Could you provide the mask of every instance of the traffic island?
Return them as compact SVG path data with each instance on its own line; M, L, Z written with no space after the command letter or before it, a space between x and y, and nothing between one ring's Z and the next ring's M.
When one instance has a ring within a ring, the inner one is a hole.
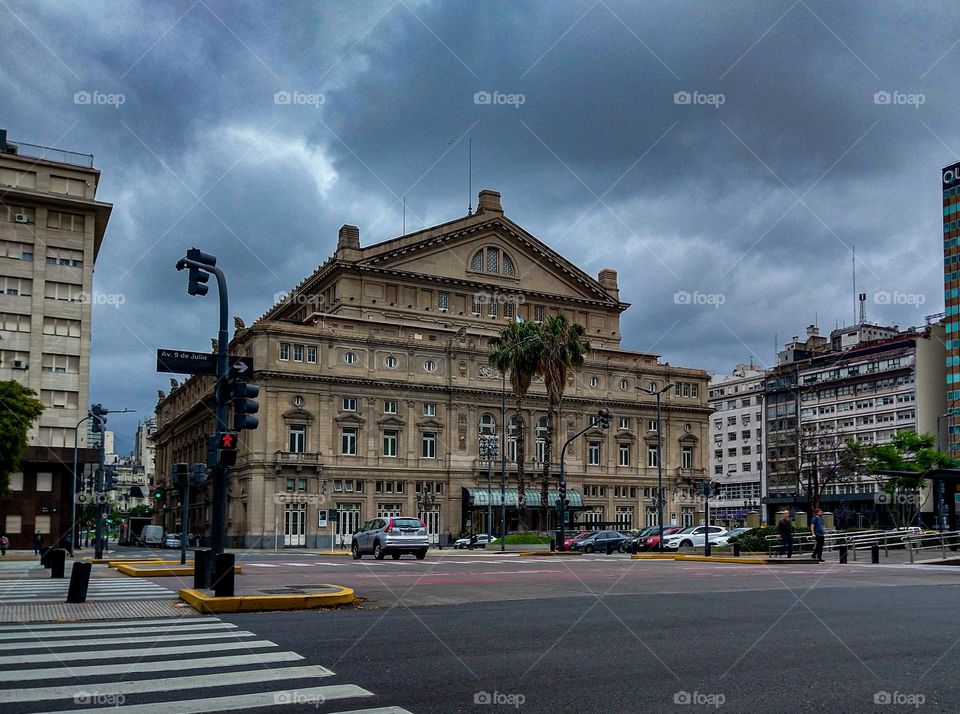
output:
M180 598L199 612L212 614L246 612L308 610L352 605L356 599L354 591L349 588L328 584L305 586L291 586L265 589L252 586L236 587L234 596L216 597L209 591L189 588L178 591Z
M194 575L194 566L190 565L170 565L159 563L142 563L138 564L120 564L116 566L116 570L121 573L133 577L189 577ZM234 569L234 574L242 574L241 566L235 564Z
M121 558L91 558L93 557L84 558L85 561L94 564L106 564L110 567L114 567L113 563L132 563L155 562L162 561L162 557L145 558L129 558L125 559Z

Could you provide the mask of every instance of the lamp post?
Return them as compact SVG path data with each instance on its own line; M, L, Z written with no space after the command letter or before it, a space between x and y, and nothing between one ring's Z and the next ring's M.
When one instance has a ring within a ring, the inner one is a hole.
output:
M662 447L661 396L675 385L669 383L660 390L654 388L650 389L646 389L640 388L640 390L655 397L656 401L657 439L656 445L658 478L657 501L658 525L659 536L658 545L658 551L663 553L663 507L664 503L663 484L663 470Z
M418 508L418 517L425 521L426 511L431 510L436 501L437 495L433 489L427 490L427 484L431 482L425 481L421 483L420 491L416 495L416 500ZM439 533L438 535L438 543L439 541Z
M497 437L491 434L481 435L480 440L479 448L481 460L487 461L488 469L487 508L487 515L486 530L488 536L492 533L492 477L493 463L497 458L499 454L499 449Z
M943 480L941 479L934 491L937 502L937 516L938 526L940 530L945 530L944 495ZM948 418L960 414L960 409L952 408L937 417L937 451L942 453L941 432L941 419ZM948 423L948 433L949 431L949 421ZM948 440L948 449L949 447L949 438Z

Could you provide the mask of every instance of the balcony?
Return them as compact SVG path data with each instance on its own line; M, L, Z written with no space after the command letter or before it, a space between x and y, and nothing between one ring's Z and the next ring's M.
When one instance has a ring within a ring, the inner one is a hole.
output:
M93 162L94 158L92 154L85 154L66 150L20 142L5 141L7 152L21 157L38 159L58 163L69 164L86 168L93 168Z
M284 467L292 467L299 473L303 471L305 467L319 473L322 468L322 454L319 452L291 452L277 451L275 454L275 461L274 465L276 473L280 473Z

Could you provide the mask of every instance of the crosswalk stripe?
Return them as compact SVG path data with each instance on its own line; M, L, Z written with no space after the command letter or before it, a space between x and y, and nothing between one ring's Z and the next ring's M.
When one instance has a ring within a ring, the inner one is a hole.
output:
M44 669L6 670L0 671L0 682L17 682L22 681L88 677L115 674L128 676L134 667L149 664L151 672L175 671L179 672L192 669L215 668L244 665L259 665L270 663L295 661L305 659L300 654L288 651L278 651L253 654L198 658L144 663L129 662L120 664L103 664L87 666L64 666ZM84 660L88 658L85 653Z
M98 628L111 627L131 627L131 619L109 620L90 622L56 623L0 625L0 632L22 631L26 629L32 632L44 630L63 630L89 628L93 626ZM200 616L181 620L166 618L139 620L135 621L137 627L160 625L191 626L191 627L206 623L217 623L221 622L216 616Z
M365 709L335 712L329 714L413 714L407 710L400 707L392 706L387 707L369 708Z
M0 642L19 640L33 641L42 636L44 640L82 636L90 636L135 635L142 634L151 630L138 625L134 627L112 627L92 629L75 629L67 631L51 630L44 630L37 632L33 632L33 628L19 632L0 632ZM238 626L231 623L218 623L212 622L186 628L180 625L189 623L181 623L175 620L167 620L165 623L179 625L175 629L182 636L185 631L189 634L202 631L218 631L234 629ZM163 633L170 632L172 628L157 627L155 631ZM96 627L98 623L92 622L83 623L88 627ZM103 640L95 640L99 642Z
M84 660L144 657L148 657L184 654L210 651L210 645L184 645L186 646L113 650L108 652L98 651L86 652L82 655ZM40 654L5 656L0 657L0 665L40 663L47 662L61 662L66 653L58 654ZM218 643L216 647L217 651L243 649L250 649L270 647L277 647L277 644L268 640L256 640L247 642L234 642Z
M85 646L136 644L140 643L157 642L183 641L185 635L178 633L177 634L108 638L70 640L53 642L41 642L37 641L29 642L8 642L0 643L0 652L9 650L52 649ZM212 632L208 633L193 631L188 635L191 641L197 640L222 639L245 637L257 637L254 633L243 630L235 630L226 632Z
M270 669L263 669L144 680L131 680L90 684L87 689L101 696L169 691L217 686L226 686L250 683L325 677L332 676L333 672L319 665L305 665ZM58 686L0 691L0 703L7 703L37 701L75 697L80 689L77 685L64 685Z
M182 714L199 714L216 711L230 711L280 705L287 705L298 702L320 703L337 699L368 696L375 696L371 693L355 684L336 685L306 688L287 691L283 690L219 697L168 702L146 703L83 709L84 714L111 714L127 712L135 712L139 714L167 714L172 711ZM65 710L61 712L50 712L46 714L66 714L75 710Z

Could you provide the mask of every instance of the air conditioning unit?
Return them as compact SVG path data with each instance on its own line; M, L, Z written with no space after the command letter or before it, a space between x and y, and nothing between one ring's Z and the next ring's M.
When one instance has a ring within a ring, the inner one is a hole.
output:
M22 360L15 360L13 363L13 368L16 369L26 370L28 367L28 363Z
M25 224L29 223L29 219L27 215L18 212L15 216L15 222L18 223Z

